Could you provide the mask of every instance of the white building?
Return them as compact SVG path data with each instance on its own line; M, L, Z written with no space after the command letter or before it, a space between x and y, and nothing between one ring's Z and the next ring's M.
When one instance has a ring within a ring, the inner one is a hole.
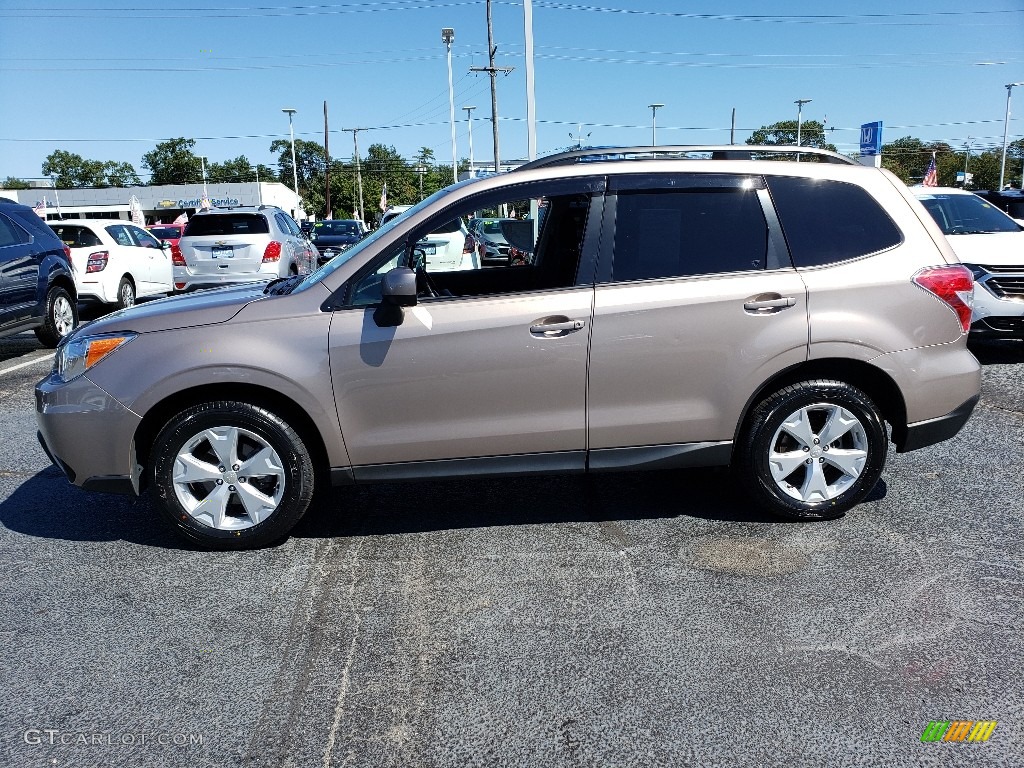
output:
M43 204L47 220L82 218L109 218L131 220L130 201L132 196L138 199L147 224L173 222L182 212L191 215L201 208L204 190L202 183L197 184L148 186L94 189L55 189L51 187L16 190L0 190L0 195L31 207ZM243 182L239 183L211 183L206 186L212 207L255 206L262 204L280 207L298 221L307 218L303 210L296 210L295 192L282 183Z

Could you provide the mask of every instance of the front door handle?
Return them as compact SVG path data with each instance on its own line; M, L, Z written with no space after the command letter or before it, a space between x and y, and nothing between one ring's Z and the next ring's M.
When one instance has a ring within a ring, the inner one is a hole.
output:
M779 310L796 305L796 299L793 297L783 297L777 294L763 294L758 296L752 297L745 301L743 306L746 311L758 313L767 313Z
M530 327L531 334L543 336L562 336L580 330L585 327L586 321L581 319L544 318L535 322Z

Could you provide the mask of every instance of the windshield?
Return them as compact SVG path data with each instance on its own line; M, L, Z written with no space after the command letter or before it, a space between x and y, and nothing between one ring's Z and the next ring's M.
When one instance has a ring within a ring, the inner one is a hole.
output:
M292 292L300 292L322 280L345 263L360 256L364 250L373 248L378 240L387 236L395 227L399 221L406 221L407 215L393 217L369 235L354 244L343 253L343 258L337 257L329 261L307 276ZM437 199L450 193L450 187L440 190L403 213L411 216Z
M932 195L917 195L929 213L946 235L1009 232L1019 232L1022 227L997 208L977 195L969 194L930 194Z

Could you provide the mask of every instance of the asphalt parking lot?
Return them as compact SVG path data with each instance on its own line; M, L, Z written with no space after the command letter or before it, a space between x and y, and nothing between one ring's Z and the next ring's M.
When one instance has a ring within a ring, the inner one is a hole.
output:
M337 490L312 510L285 544L255 553L210 553L187 548L154 516L149 500L85 493L69 485L36 444L32 386L47 370L50 353L26 333L0 342L0 569L3 573L0 621L0 766L740 766L909 765L1018 766L1024 764L1024 554L1024 343L994 342L974 346L985 367L982 404L959 437L929 449L891 457L882 481L867 502L837 521L805 525L767 519L734 490L727 472L717 470L490 481L435 482ZM929 721L996 720L992 736L984 743L921 743Z

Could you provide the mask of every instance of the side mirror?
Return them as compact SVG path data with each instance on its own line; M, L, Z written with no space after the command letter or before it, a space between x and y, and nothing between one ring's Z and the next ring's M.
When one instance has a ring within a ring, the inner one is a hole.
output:
M169 250L173 247L172 246L170 242L166 240L161 240L160 242L160 246L162 250Z
M378 327L391 327L400 326L404 321L404 307L417 305L417 287L416 274L413 270L406 267L396 267L385 274L381 282L382 298L381 303L374 312L373 317L374 321Z

